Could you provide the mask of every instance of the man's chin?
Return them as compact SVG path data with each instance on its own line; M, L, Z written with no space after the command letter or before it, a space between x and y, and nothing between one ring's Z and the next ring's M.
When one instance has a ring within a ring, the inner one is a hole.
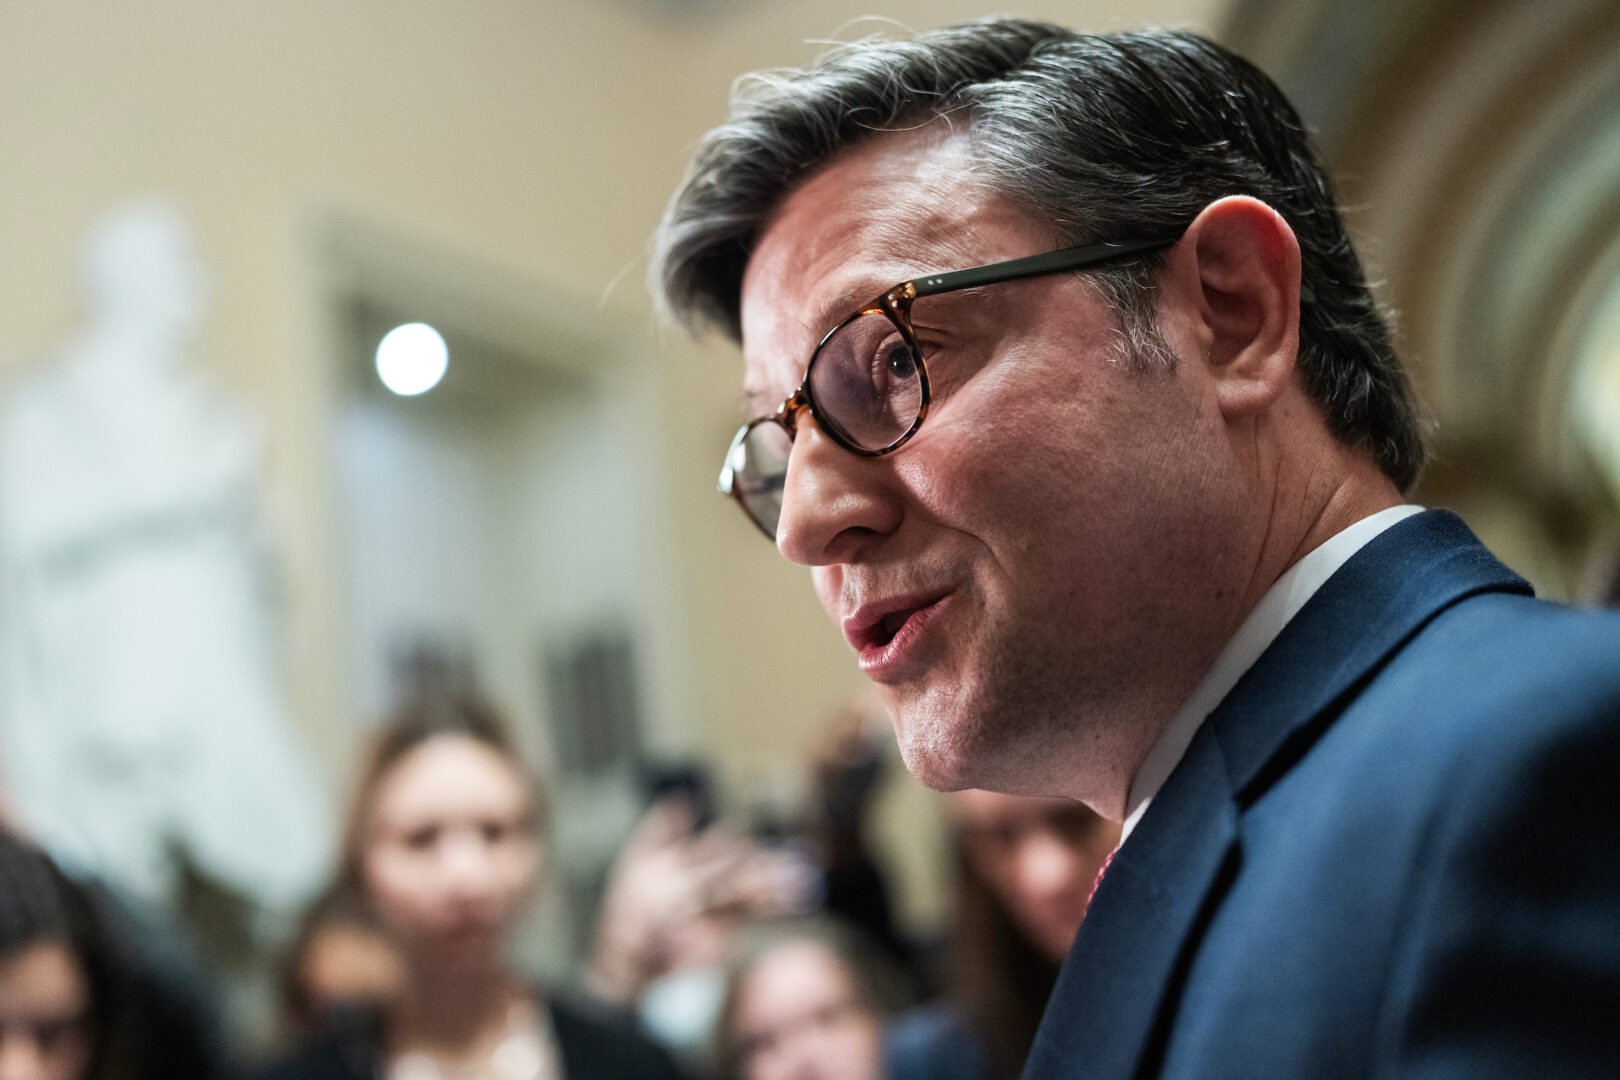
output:
M1032 707L1013 713L989 711L956 704L964 700L976 702L980 697L959 693L950 700L956 707L946 710L925 707L932 702L890 704L900 753L906 768L917 781L934 790L945 792L974 788L1011 794L1074 797L1055 769L1060 750L1050 738L1043 738L1039 727L1021 723L1037 713Z
M973 756L937 737L937 732L931 737L901 729L898 733L898 742L902 760L909 773L920 783L937 791L945 792L980 786L978 776L982 763L974 760Z

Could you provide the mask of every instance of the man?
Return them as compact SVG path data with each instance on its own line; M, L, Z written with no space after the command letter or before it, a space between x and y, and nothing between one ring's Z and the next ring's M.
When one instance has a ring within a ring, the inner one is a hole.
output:
M1274 85L1247 63L1188 33L1081 35L1022 21L995 21L838 49L809 69L745 83L728 123L707 136L661 228L655 274L670 308L693 325L716 324L743 343L750 423L729 451L721 483L786 556L810 566L818 594L887 700L909 768L928 785L1077 798L1126 827L1050 1003L1025 1075L1231 1077L1615 1075L1620 1052L1620 623L1541 603L1452 516L1401 504L1424 460L1411 395L1302 124Z

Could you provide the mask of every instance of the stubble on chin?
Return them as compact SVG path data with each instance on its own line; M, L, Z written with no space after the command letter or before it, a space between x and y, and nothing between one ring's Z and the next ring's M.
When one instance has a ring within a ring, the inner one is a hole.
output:
M937 791L953 791L976 785L966 777L959 756L950 753L947 748L947 741L932 724L920 724L913 718L896 718L897 738L902 761L912 777L925 786Z
M890 705L902 759L912 776L926 786L942 792L972 788L1003 790L1018 784L1017 770L1008 764L1022 756L1019 751L1028 734L999 716L994 702L956 687L936 687Z

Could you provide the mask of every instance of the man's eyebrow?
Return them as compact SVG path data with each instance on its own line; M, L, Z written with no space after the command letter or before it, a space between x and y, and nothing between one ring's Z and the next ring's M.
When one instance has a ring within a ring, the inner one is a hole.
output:
M874 285L869 287L863 282L860 286L845 289L822 304L810 317L810 325L814 330L814 342L818 344L828 332L863 305L868 305L884 291L898 283L890 282L886 285ZM810 360L807 353L806 364Z
M894 286L892 281L889 286L862 286L843 290L823 303L808 319L801 322L808 332L808 343L799 364L798 372L801 377L810 360L815 348L832 329L864 304L868 304L880 294L879 290ZM782 398L793 391L791 387L784 392L744 385L739 396L739 408L744 418L749 420L774 413Z

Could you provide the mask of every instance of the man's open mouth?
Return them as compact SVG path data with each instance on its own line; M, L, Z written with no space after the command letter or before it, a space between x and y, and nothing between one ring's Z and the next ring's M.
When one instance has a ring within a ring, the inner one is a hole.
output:
M916 609L908 609L892 612L886 615L871 632L872 643L880 647L889 644Z
M897 597L864 605L843 620L843 630L850 645L859 653L866 655L887 648L916 616L937 604L943 596L916 595L907 597Z

